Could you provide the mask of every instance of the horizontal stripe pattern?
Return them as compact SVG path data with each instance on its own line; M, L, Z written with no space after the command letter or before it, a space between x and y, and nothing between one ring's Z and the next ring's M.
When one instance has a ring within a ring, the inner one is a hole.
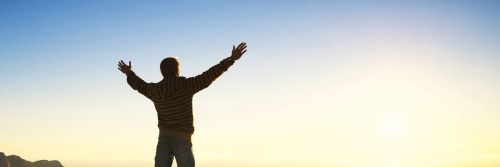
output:
M217 78L231 66L235 62L224 59L223 61L197 76L188 78L182 77L167 77L157 83L147 83L133 73L127 77L127 82L132 88L153 101L158 117L158 128L167 128L173 130L192 134L194 131L193 121L192 102L193 95L207 87Z

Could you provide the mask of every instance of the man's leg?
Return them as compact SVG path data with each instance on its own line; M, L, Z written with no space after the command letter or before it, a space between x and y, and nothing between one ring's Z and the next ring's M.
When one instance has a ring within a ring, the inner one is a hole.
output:
M159 136L156 150L155 163L155 167L171 167L173 162L173 154L172 150L170 146L170 142L171 142L169 138L165 136Z
M173 155L174 153L175 157L178 167L193 167L195 166L195 162L193 153L192 148L192 144L190 140L188 140L180 138L176 138L175 141L172 146L173 150Z

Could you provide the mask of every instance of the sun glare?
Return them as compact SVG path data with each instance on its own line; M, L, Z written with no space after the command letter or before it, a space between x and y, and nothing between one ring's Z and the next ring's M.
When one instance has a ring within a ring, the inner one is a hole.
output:
M401 136L405 134L406 126L406 119L404 113L400 112L386 112L381 115L379 121L379 127L382 134L387 137L397 137Z

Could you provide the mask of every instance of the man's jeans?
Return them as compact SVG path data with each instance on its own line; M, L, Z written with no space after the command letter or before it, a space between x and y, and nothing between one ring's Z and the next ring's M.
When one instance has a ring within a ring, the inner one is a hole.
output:
M173 162L174 155L176 160L178 167L194 167L195 165L194 156L192 150L192 145L191 141L183 138L167 136L166 135L162 135L158 137L158 142L156 150L155 163L155 167L171 167Z

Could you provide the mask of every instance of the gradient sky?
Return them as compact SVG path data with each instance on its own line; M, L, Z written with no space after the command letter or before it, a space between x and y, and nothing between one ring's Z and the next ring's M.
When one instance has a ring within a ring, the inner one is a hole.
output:
M232 45L244 41L248 43L248 53L207 89L197 94L194 99L195 133L192 139L197 166L239 167L270 166L304 167L308 166L331 167L431 167L500 166L500 37L500 3L496 1L364 1L160 1L84 0L80 1L0 1L0 150L9 155L15 154L29 160L56 159L70 167L104 166L109 167L152 166L157 139L156 116L153 104L126 84L125 76L116 69L118 60L132 61L133 70L146 81L155 82L162 80L158 63L167 56L179 56L182 76L197 75L229 55Z

